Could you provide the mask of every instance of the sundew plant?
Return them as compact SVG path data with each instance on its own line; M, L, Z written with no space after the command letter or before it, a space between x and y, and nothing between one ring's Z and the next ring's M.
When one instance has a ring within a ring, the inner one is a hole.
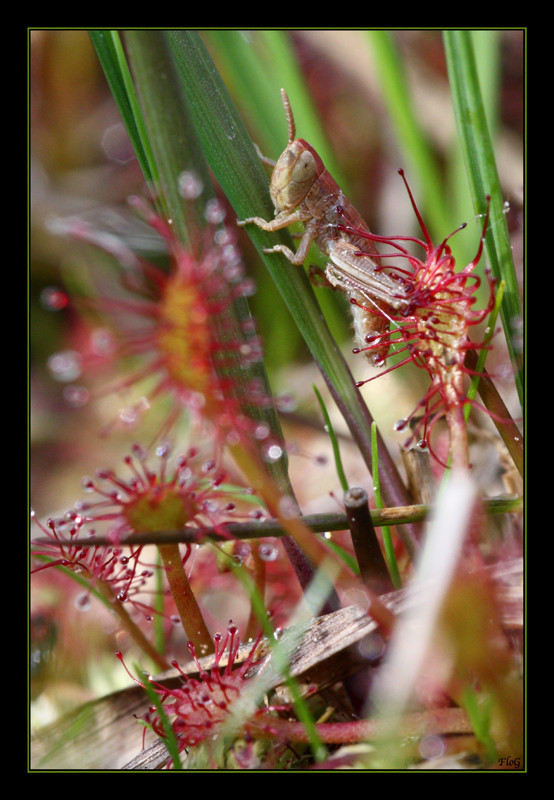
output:
M523 436L524 369L522 171L524 31L418 30L72 30L30 29L31 214L30 305L30 770L358 771L525 770Z

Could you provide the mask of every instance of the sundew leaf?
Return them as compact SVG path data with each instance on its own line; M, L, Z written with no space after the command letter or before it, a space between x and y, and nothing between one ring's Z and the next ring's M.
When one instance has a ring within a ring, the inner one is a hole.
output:
M382 535L387 564L395 590L401 588L402 584L395 553L389 526L383 525L381 530ZM379 472L376 449L374 447L375 461L373 472L374 480L374 491L376 506L378 509L383 507L383 503L380 489ZM372 425L372 436L377 437L377 428L375 422Z
M200 203L206 203L215 193L208 175L208 169L203 152L202 129L195 117L193 99L181 79L177 80L176 61L173 56L166 33L161 31L128 31L128 48L139 94L145 109L149 132L160 173L160 189L170 188L167 197L175 230L185 241L196 233L202 222ZM246 297L241 292L229 306L210 320L218 338L225 348L225 358L216 359L214 366L224 385L226 396L239 407L242 414L270 431L277 443L284 441L264 363L261 358L254 358L245 365L240 345L251 346L249 336L256 333ZM288 460L285 446L276 445L276 455L269 452L266 438L251 437L257 451L254 460L243 444L229 445L233 458L251 485L257 488L269 477L280 494L295 498L288 473ZM197 202L197 213L190 216L184 210L177 188L183 168L199 172L204 189ZM299 549L298 543L286 538L283 544L298 574L309 568L306 557ZM263 394L264 402L255 402L250 394ZM255 391L248 393L244 388L256 385ZM210 164L212 170L217 176L214 164ZM223 119L214 124L223 125Z

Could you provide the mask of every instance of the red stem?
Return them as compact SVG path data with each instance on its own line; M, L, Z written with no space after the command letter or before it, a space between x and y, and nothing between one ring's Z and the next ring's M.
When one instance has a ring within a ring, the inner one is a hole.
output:
M214 643L192 590L184 569L178 545L163 545L158 548L166 573L167 578L185 633L199 655L207 655L214 652Z
M396 731L400 736L435 735L450 733L461 734L474 732L467 712L460 708L450 707L409 713L403 716L399 721ZM316 731L321 740L326 743L353 743L377 738L383 732L389 732L386 719L374 719L345 722L321 723L316 725ZM259 718L251 720L246 727L249 734L256 738L265 738L306 743L310 743L310 735L303 723L274 717L269 720L265 717L263 721Z

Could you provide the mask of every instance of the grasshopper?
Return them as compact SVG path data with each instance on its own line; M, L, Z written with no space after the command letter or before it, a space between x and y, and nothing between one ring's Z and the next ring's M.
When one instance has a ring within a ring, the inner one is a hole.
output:
M238 221L241 226L251 223L266 231L277 231L298 222L305 224L296 253L282 243L263 250L267 253L282 252L294 266L304 264L312 240L330 260L324 270L310 269L310 277L314 283L325 284L343 292L350 301L356 345L365 351L370 363L380 367L387 357L390 345L389 328L392 312L407 306L406 291L402 284L380 269L370 256L361 252L367 241L348 230L349 226L369 233L368 226L325 167L321 158L310 144L302 139L296 139L296 126L286 90L280 89L288 127L288 145L276 163L261 155L262 160L274 167L270 184L270 193L275 209L275 218L269 222L257 216Z

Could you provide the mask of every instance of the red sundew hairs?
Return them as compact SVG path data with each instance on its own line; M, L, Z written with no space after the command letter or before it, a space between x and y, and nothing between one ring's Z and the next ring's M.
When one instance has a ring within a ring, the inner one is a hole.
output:
M149 684L159 695L166 715L171 719L171 726L177 738L180 750L212 738L218 727L226 719L230 705L239 697L248 681L246 674L255 662L257 649L262 637L262 633L252 642L247 657L237 665L237 660L240 644L237 626L230 620L225 635L218 633L213 636L214 648L213 665L208 672L198 659L194 645L189 642L188 646L198 671L198 677L192 677L183 671L175 659L170 664L180 672L183 682L179 687L169 689L150 678ZM163 723L155 708L151 708L145 718L159 736L165 738L166 734ZM132 679L143 687L141 682L130 673L124 663L122 655L118 650L116 654ZM221 663L227 651L227 663L223 667Z
M406 258L412 271L392 267L403 289L401 310L389 312L388 318L393 324L386 337L395 344L395 353L406 352L406 357L398 363L356 384L361 386L400 366L410 362L427 371L431 379L431 386L412 414L395 429L402 430L418 411L423 412L405 446L409 446L419 438L419 446L430 447L430 433L440 418L445 417L449 425L451 441L458 441L458 435L452 435L461 425L459 413L468 400L464 389L463 376L474 373L465 365L467 349L482 348L482 344L471 342L468 334L469 328L482 322L494 307L494 280L487 269L486 274L490 290L489 301L483 310L475 310L476 292L482 280L472 272L482 257L485 233L489 222L490 202L489 196L480 241L476 255L466 267L457 272L448 241L454 234L466 227L467 222L460 226L435 247L419 211L403 171L400 171L423 234L424 240L409 236L380 236L345 225L346 229L365 239L392 246L395 252L389 255ZM424 249L425 259L412 256L400 242L413 242ZM353 298L352 302L373 313L380 313L378 309L364 306ZM354 352L361 352L381 345L370 342L366 348L355 348ZM384 258L383 254L369 254L373 257ZM386 268L380 265L377 270ZM459 456L465 461L463 453ZM369 255L360 251L360 255Z
M108 353L127 369L126 356L133 357L133 366L110 385L95 391L94 395L124 392L151 381L142 398L123 407L117 417L103 427L102 432L107 436L115 426L135 427L154 403L166 397L171 403L165 421L155 439L166 437L184 411L188 415L196 431L210 431L222 444L230 433L250 440L261 435L260 425L250 419L252 409L260 410L272 403L270 392L254 367L262 360L262 347L253 318L247 313L244 300L254 292L253 281L245 274L235 229L229 225L210 224L193 232L186 246L179 241L170 224L156 214L145 200L135 196L128 202L160 238L169 258L169 268L163 268L132 251L124 240L114 235L107 236L85 220L73 218L56 223L59 231L108 251L121 266L120 278L127 295L111 297L100 291L100 297L76 301L81 305L102 313L111 332L109 336L105 332L102 341L109 339ZM82 358L82 370L101 365L103 357L91 341L90 352ZM85 393L69 386L64 396L80 400Z

